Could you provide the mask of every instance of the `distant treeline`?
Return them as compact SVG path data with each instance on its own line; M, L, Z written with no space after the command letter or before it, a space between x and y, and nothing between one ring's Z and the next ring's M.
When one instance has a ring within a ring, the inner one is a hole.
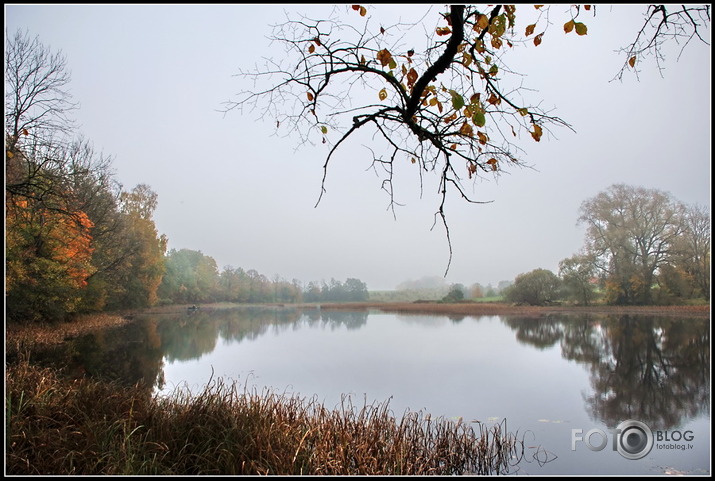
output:
M368 297L367 285L358 279L349 278L344 283L333 279L328 282L310 282L306 285L295 279L288 281L278 276L269 278L253 269L248 270L226 266L220 273L214 259L197 251L186 249L177 250L173 249L164 258L165 273L158 290L159 302L168 304L222 302L253 303L278 302L283 303L308 302L333 302L366 301Z

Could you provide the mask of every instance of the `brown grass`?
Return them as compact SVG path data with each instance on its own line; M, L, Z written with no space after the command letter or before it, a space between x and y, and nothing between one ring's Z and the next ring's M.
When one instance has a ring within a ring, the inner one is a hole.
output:
M167 398L154 398L138 387L129 389L90 379L66 380L56 371L34 367L22 361L6 371L7 397L6 401L7 431L6 470L11 475L134 475L149 474L172 475L297 474L320 475L352 475L503 474L512 471L525 455L523 443L513 435L506 433L504 425L473 427L420 413L407 413L399 420L395 419L386 404L355 406L345 397L340 408L331 411L315 401L277 395L267 391L259 394L214 380L198 396L182 390Z

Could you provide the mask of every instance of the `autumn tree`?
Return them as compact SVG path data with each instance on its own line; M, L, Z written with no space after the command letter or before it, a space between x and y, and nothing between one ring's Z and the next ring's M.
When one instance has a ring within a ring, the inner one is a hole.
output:
M145 184L139 184L130 191L120 193L119 206L124 219L125 239L124 249L128 250L124 259L126 264L123 269L119 270L119 284L121 291L115 299L113 307L132 308L147 307L155 304L158 300L157 292L164 273L164 254L166 250L167 240L165 236L158 233L153 218L153 213L158 204L158 196Z
M445 226L451 261L451 245L445 207L449 191L469 202L477 203L465 187L465 180L497 174L524 163L523 138L538 142L550 128L570 128L568 122L541 107L540 99L531 99L519 73L508 67L509 52L516 46L538 47L555 21L569 37L588 35L587 22L595 21L596 6L570 6L556 14L550 6L502 5L451 5L439 13L436 28L427 35L425 48L415 49L404 44L406 33L416 25L373 25L366 6L354 5L346 9L351 18L343 19L337 14L327 19L296 18L275 26L271 40L286 47L286 59L269 59L264 69L239 72L262 89L243 92L235 99L226 103L226 111L259 109L261 118L273 117L276 127L298 137L300 143L320 139L330 147L324 162L321 199L325 191L329 164L341 148L360 131L371 136L372 167L384 174L382 186L395 206L393 179L399 163L411 162L420 168L420 175L433 171L438 177L438 207L435 215ZM700 33L710 25L709 5L701 6L645 6L646 16L642 27L634 26L635 40L623 50L624 66L618 76L629 70L637 72L642 61L653 56L659 64L663 60L662 45L669 41L704 40ZM517 18L529 23L517 29ZM430 29L427 15L421 24Z
M592 259L606 285L606 301L615 304L650 304L652 300L652 289L658 272L661 267L674 260L678 239L684 233L683 217L686 207L667 193L659 190L616 184L592 198L583 202L580 208L579 222L586 225L586 243L585 250Z

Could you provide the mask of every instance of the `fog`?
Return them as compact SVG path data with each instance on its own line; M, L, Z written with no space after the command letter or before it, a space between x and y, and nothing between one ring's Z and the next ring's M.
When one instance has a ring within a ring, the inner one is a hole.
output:
M154 217L158 230L169 238L169 248L198 250L215 259L220 269L229 265L298 281L358 278L372 290L392 289L405 280L444 275L449 263L445 283L494 284L540 267L557 272L559 261L576 253L583 245L584 229L577 225L579 205L617 182L670 192L679 201L711 207L711 66L710 47L696 40L666 49L662 73L653 60L644 60L639 75L626 74L622 81L611 81L625 60L614 51L632 41L641 25L644 6L598 6L596 18L587 17L588 36L565 35L559 24L553 25L538 48L514 48L509 67L523 74L529 97L572 125L574 130L551 130L538 142L524 142L528 166L466 184L475 199L488 203L471 205L452 195L445 206L453 255L451 260L445 229L435 214L439 206L436 176L425 173L421 187L418 170L407 162L395 170L395 198L401 205L393 210L371 165L370 136L361 137L339 149L327 173L325 193L318 205L324 162L331 145L302 143L275 126L275 119L259 119L259 112L221 112L222 104L252 85L235 74L262 65L262 58L280 56L284 50L267 40L271 26L298 12L324 18L332 11L331 5L5 5L6 34L22 29L65 55L72 78L70 90L81 107L76 113L80 131L99 151L112 157L115 176L128 189L145 182L158 194L159 204ZM400 16L406 23L420 20L431 6L378 5L367 8L372 27L391 23ZM433 7L422 28L414 27L409 34L422 37L436 25L439 7ZM336 13L360 22L348 5L338 6Z

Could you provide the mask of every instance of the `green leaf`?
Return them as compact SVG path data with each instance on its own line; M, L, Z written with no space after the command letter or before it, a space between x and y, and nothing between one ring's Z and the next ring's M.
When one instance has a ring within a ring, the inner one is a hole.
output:
M454 110L460 110L465 104L463 97L460 94L453 90L449 91L452 97L452 105Z
M482 112L477 112L473 115L472 119L473 123L478 127L484 127L486 120L485 114Z
M577 34L581 36L587 34L587 26L584 24L580 22L576 23L575 24L575 29Z
M324 135L328 133L328 128L325 126L321 126L321 131Z

